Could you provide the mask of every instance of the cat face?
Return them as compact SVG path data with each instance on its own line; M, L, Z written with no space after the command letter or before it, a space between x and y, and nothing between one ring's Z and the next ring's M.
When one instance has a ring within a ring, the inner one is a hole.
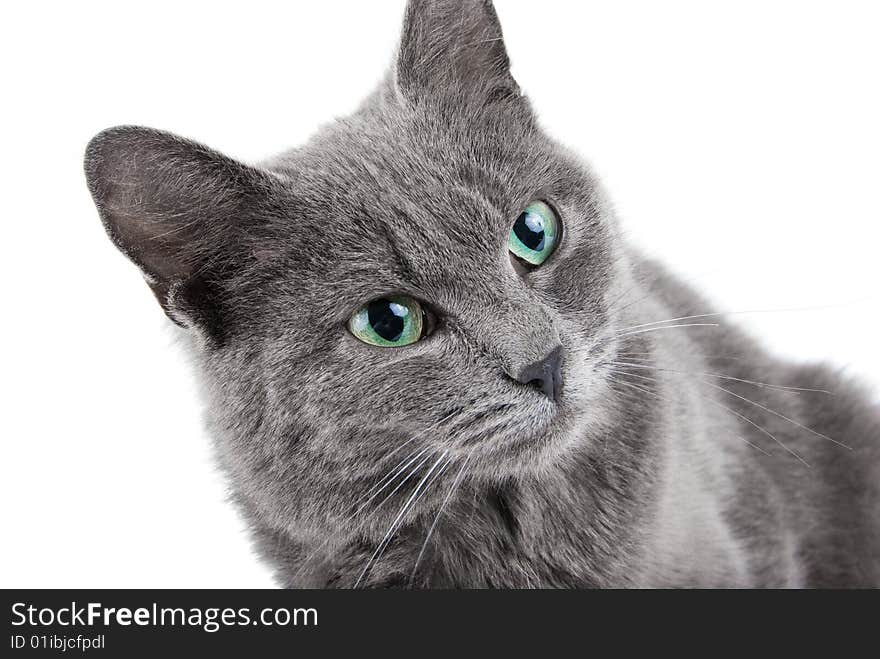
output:
M197 351L219 454L243 500L276 527L335 525L370 498L385 477L450 479L467 460L472 477L502 479L553 467L588 419L600 417L605 384L595 369L609 322L606 301L615 281L616 248L607 206L591 174L541 132L510 74L495 13L487 3L412 2L407 10L402 41L392 74L355 114L324 129L302 147L252 168L193 143L150 129L116 128L95 137L86 156L89 184L112 239L142 270L167 314L199 340ZM387 488L380 496L410 496L413 487Z

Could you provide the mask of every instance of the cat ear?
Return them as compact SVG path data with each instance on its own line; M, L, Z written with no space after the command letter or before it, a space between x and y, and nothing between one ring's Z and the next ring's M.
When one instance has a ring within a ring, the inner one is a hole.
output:
M94 137L86 149L85 169L88 185L105 227L113 243L131 260L139 266L165 312L177 323L186 326L196 325L210 335L218 335L220 328L222 278L232 270L240 254L236 248L248 222L248 208L266 181L265 174L198 144L161 131L139 127L124 126L107 130Z
M496 12L490 0L409 0L405 13L403 29L394 72L397 88L407 99L416 100L424 95L449 93L460 90L478 93L487 98L519 96L519 88L509 71L510 66Z

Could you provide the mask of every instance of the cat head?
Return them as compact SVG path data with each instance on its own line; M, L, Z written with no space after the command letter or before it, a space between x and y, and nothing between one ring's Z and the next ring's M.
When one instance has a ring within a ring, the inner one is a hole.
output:
M377 506L386 497L407 499L422 478L451 479L466 462L468 478L502 480L551 469L591 423L600 423L605 384L595 367L611 322L607 300L617 281L618 250L609 208L591 172L539 130L529 103L512 78L498 20L491 3L413 0L407 6L400 46L388 77L355 113L323 129L304 145L258 165L246 165L193 142L151 129L120 126L97 135L87 148L86 169L89 186L111 239L141 270L165 312L196 340L197 361L208 399L208 417L221 457L243 502L274 527L292 530L337 528L373 496L366 522L384 530L397 505ZM423 505L436 505L435 489L425 488Z

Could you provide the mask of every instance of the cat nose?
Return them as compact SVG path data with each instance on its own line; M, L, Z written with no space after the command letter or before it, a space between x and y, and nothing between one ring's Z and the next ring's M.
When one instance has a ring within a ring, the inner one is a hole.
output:
M562 369L563 357L562 346L557 346L541 359L525 366L514 373L508 373L512 379L523 384L536 388L546 395L552 401L557 401L563 384Z

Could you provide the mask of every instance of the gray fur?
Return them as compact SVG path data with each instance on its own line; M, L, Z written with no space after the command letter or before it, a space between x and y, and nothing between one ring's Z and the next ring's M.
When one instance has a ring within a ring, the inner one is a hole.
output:
M252 168L167 133L132 126L110 129L93 138L86 156L87 180L110 237L141 268L167 315L189 331L218 456L259 545L282 585L322 587L429 587L880 586L880 415L861 388L825 367L783 364L724 319L642 325L712 312L696 293L625 245L601 185L579 160L542 133L512 77L494 10L489 2L410 1L401 43L391 74L357 112L322 129L306 144ZM364 302L388 293L405 293L425 302L437 318L437 329L423 341L401 349L378 348L359 342L345 330L348 317ZM512 219L535 198L554 204L565 227L561 244L545 265L530 272L514 266L506 247ZM505 376L541 358L554 345L562 345L564 383L558 404ZM417 456L377 497L370 496L410 456ZM793 391L740 380L833 391Z

